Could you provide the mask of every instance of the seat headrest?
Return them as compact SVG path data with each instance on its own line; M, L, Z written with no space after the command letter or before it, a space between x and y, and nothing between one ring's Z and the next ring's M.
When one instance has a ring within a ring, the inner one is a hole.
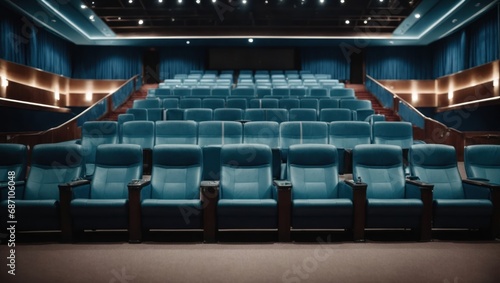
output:
M73 167L77 167L82 165L83 159L81 151L81 146L77 144L70 144L66 145L56 144L40 144L34 146L32 154L32 165L53 166Z
M142 159L143 155L141 146L134 144L104 144L98 146L96 150L96 165L115 166L127 166L137 164L142 164Z
M368 122L360 121L333 121L330 125L330 133L336 136L349 135L349 136L356 135L363 135L363 136L370 133L370 125Z
M154 147L153 152L153 164L168 166L189 166L193 165L202 164L203 157L201 148L197 145L179 144L171 145L158 145Z
M0 144L0 155L2 156L0 159L0 165L8 165L15 164L26 163L27 155L27 149L26 145L20 144Z
M272 152L269 146L261 144L231 144L227 145L223 145L221 149L221 164L225 165L234 166L253 166L270 165L272 161Z
M409 152L411 162L413 165L426 167L427 166L456 166L457 164L455 149L454 147L448 145L436 144L418 144L416 145L412 145Z
M333 165L338 163L337 151L336 147L332 145L312 144L299 144L295 145L292 145L289 147L288 160L290 164L301 165Z
M465 149L465 161L472 164L479 164L487 166L500 166L500 145L489 145L483 144L485 145L477 145L467 146Z
M82 136L86 136L91 135L91 136L106 135L116 135L118 126L116 121L88 121L83 124L82 129Z
M402 148L398 146L393 145L373 144L364 144L355 146L353 150L353 164L357 164L369 166L392 166L402 164Z

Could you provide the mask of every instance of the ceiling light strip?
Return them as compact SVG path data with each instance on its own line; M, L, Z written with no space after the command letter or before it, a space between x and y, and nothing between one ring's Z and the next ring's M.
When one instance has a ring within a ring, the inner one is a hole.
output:
M57 15L67 23L72 26L72 27L83 35L88 39L93 39L92 37L83 30L80 28L57 9L50 4L47 0L38 0L42 3L54 13Z
M460 2L456 4L456 5L440 18L431 25L422 33L416 38L419 39L420 39L433 29L433 28L439 24L456 10L467 1L465 0L461 0Z

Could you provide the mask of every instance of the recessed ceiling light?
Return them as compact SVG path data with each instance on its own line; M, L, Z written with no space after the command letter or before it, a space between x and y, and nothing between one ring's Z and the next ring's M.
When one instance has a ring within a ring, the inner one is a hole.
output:
M213 3L216 3L217 0L212 0Z
M189 45L190 43L190 41L185 41L187 42L185 43Z
M249 38L248 41L249 43L253 43L253 38Z
M247 4L247 0L243 0L242 2L243 4Z
M364 24L367 24L369 22L366 20L364 20Z
M159 3L162 3L164 1L162 0L158 0Z
M182 0L178 0L178 3L182 3Z
M350 21L349 20L345 20L345 24L350 24Z
M394 41L389 41L390 44L394 44Z
M419 13L416 13L415 16L415 18L419 19L421 16Z
M384 0L379 0L380 2L384 2Z
M265 0L265 4L268 4L268 0Z
M477 7L481 6L481 3L479 2L478 1L475 5L475 7Z
M91 21L95 21L95 19L94 15L90 15L92 16L89 16L89 18Z
M319 1L322 5L324 2L324 0L319 0Z
M121 17L116 18L119 20L121 20Z
M174 22L175 22L175 18L171 18L171 21Z
M139 25L142 25L144 22L141 18L138 22Z
M202 2L200 0L196 0L196 3L199 4Z
M343 4L345 3L345 0L340 0L340 3Z
M133 3L133 0L131 0L127 1L131 4Z
M80 9L86 9L87 7L87 6L82 4L80 7L82 8Z
M453 24L457 22L459 20L455 18L452 20L452 22Z

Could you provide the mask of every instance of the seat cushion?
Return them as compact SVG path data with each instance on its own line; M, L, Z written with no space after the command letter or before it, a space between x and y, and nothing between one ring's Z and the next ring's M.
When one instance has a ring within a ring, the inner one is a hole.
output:
M293 216L325 216L329 215L334 216L348 216L352 215L353 211L353 204L351 200L347 199L298 199L292 201L292 212Z
M254 217L264 216L277 217L277 202L273 199L240 199L236 200L228 199L221 199L218 203L218 214L222 216L233 216L237 215L242 216L256 216Z
M155 199L145 199L142 203L142 216L176 216L181 215L183 211L190 211L195 210L201 212L202 208L201 201L197 199L179 200Z
M15 200L16 208L16 218L21 218L27 216L32 216L34 215L38 217L52 217L57 218L59 210L59 204L57 200ZM1 206L2 211L7 211L7 200L1 202Z
M460 216L490 216L493 211L493 205L490 200L484 199L438 199L433 202L434 215Z
M71 202L71 214L75 216L103 216L107 217L127 215L128 213L128 199L76 199Z
M409 216L420 215L423 207L422 201L418 199L367 199L367 215L393 215L395 216L400 215Z

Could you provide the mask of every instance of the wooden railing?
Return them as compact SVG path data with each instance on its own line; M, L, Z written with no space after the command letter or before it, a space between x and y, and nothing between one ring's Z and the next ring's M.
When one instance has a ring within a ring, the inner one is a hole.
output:
M412 122L414 133L414 139L426 141L426 143L445 144L454 146L456 150L458 159L463 161L464 141L464 134L457 130L449 127L435 120L425 116L412 105L400 97L387 87L368 75L367 89L374 94L384 107L391 109L399 114L399 106L402 105L407 109L413 112L408 122ZM391 96L393 100L389 100Z
M38 132L12 135L7 140L5 137L1 138L4 142L25 144L32 148L34 145L44 143L53 143L67 141L81 138L81 132L80 127L87 119L97 119L111 112L120 105L114 105L114 96L120 93L123 89L130 90L124 98L120 99L123 104L129 96L136 90L140 83L138 79L141 75L137 75L124 82L116 91L109 93L79 114L61 125L47 130ZM94 110L95 108L104 105L105 105L103 112L99 112L97 117L89 116L89 112Z

